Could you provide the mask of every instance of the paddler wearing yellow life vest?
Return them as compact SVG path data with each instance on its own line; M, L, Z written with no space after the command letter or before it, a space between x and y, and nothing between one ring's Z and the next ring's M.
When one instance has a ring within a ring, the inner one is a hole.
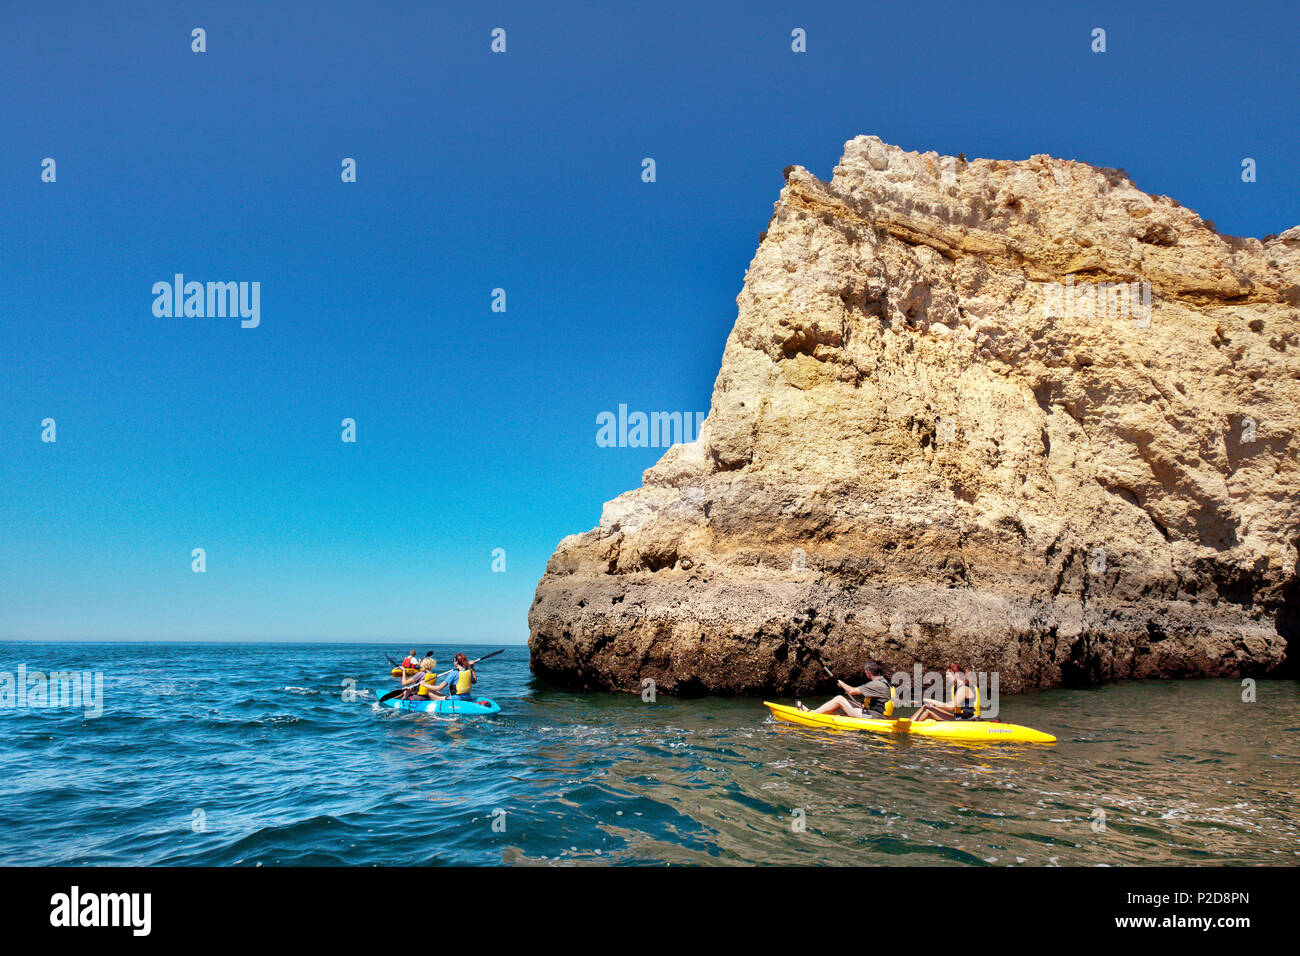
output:
M446 685L439 685L438 689L441 690L445 687L450 700L472 700L476 697L472 692L472 685L477 682L477 676L465 653L457 653L454 658L455 670Z
M910 719L914 722L934 720L943 721L974 719L980 715L981 703L978 688L975 684L970 673L958 665L950 664L946 671L947 682L952 686L950 702L946 703L940 701L928 700L923 701L922 706Z
M419 662L419 671L409 679L404 679L402 686L409 689L402 696L406 699L422 698L436 700L445 699L440 692L445 686L438 683L436 667L436 661L433 657L432 651L428 651L423 660Z

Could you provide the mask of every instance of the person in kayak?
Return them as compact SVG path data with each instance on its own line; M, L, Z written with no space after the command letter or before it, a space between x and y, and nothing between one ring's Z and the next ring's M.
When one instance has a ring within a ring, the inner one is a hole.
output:
M409 689L402 695L403 699L418 699L441 700L446 698L442 692L447 685L438 681L437 664L430 650L422 661L418 662L418 672L409 679L404 679L402 686Z
M822 714L839 711L848 716L862 718L885 719L893 715L896 692L885 677L881 667L875 660L869 660L863 669L868 681L859 687L853 687L842 681L837 681L841 689L849 695L863 696L862 705L843 695L837 696L811 712ZM801 701L795 701L798 710L809 711Z
M419 661L416 657L416 651L413 647L409 652L407 656L401 661L400 667L405 670L418 670L420 665Z
M921 708L910 718L914 722L935 720L944 721L973 719L978 716L980 709L979 695L971 674L957 664L950 664L946 672L947 682L952 686L950 703L924 699Z
M472 685L477 683L477 676L472 666L464 653L457 653L454 658L455 670L448 683L439 685L440 690L446 688L449 692L449 698L455 700L472 700L477 696L471 693Z

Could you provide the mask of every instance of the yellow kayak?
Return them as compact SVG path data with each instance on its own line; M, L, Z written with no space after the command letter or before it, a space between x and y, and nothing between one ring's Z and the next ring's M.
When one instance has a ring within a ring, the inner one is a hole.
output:
M868 731L878 733L901 733L942 739L982 743L1012 742L1019 743L1056 743L1056 737L1024 726L989 720L972 719L966 720L913 722L908 718L881 719L859 718L833 714L818 714L779 704L764 702L776 719L805 726L831 730Z
M391 672L391 677L409 677L417 673L418 669L411 668L403 669L399 667L394 667Z

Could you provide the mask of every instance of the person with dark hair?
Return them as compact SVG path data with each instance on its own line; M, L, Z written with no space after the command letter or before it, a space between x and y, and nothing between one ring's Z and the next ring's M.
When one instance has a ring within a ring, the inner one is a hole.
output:
M957 664L950 664L946 670L946 683L952 687L950 703L933 700L923 700L921 708L910 718L914 722L933 720L944 721L972 719L978 717L980 710L979 693L970 673Z
M839 711L848 716L884 719L892 715L894 708L895 690L884 676L880 663L870 659L863 669L868 681L857 687L853 687L842 681L836 681L849 697L839 695L811 712L822 714ZM796 707L804 712L809 709L797 700ZM864 698L860 705L850 698L855 695Z
M475 696L472 692L472 685L477 683L477 676L472 666L464 653L457 653L454 658L455 670L446 684L440 684L438 689L447 688L451 700L473 700Z

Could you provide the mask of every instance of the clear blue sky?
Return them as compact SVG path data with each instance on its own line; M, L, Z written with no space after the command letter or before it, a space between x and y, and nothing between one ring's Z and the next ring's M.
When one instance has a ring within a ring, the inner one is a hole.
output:
M0 638L524 640L531 594L557 541L596 524L602 503L636 484L660 450L596 447L596 414L607 409L706 410L742 278L790 163L828 178L846 139L867 132L907 148L1012 160L1042 152L1127 169L1141 189L1173 196L1232 234L1262 236L1300 223L1295 6L1242 3L832 3L628 4L259 2L6 4L0 27ZM180 271L189 279L261 282L261 327L245 331L234 319L155 318L151 287ZM206 28L208 53L190 52L191 28ZM358 183L340 182L342 158L358 160ZM507 29L507 54L492 55L489 32ZM342 418L358 420L357 444L340 442ZM1257 160L1258 182L1240 182L1241 158ZM1089 51L1094 26L1107 29L1107 53ZM790 52L792 28L806 29L808 53ZM193 547L207 549L207 573L190 572ZM57 443L40 443L40 422L56 419ZM39 181L44 157L57 160L57 183ZM507 289L507 313L490 311L494 287ZM645 156L657 160L657 183L640 182ZM492 573L492 548L506 549L506 573Z

